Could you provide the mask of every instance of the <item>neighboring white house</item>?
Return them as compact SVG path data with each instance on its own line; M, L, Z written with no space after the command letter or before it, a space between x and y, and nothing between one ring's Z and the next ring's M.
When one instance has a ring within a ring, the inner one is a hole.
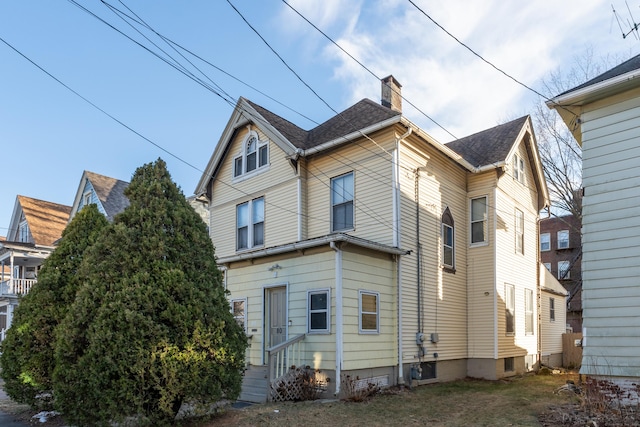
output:
M11 326L14 309L19 303L20 297L28 293L37 282L38 273L44 261L54 249L56 241L60 238L69 218L71 207L24 196L17 195L6 240L0 242L0 340L4 338L5 331Z
M615 377L635 382L640 375L640 54L589 81L553 98L546 105L558 112L582 148L584 197L583 202L582 240L583 252L582 262L583 354L581 373L585 375Z

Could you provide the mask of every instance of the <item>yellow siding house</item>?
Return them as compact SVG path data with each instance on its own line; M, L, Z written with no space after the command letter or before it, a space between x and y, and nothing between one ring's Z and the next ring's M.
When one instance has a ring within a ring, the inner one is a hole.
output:
M471 376L492 379L532 370L540 360L539 307L538 213L549 201L530 118L524 117L447 144L439 143L401 114L400 84L391 76L382 80L383 105L365 99L308 131L244 98L239 99L197 187L196 195L209 201L210 231L235 318L244 326L250 343L242 399L261 402L271 397L268 384L260 389L260 379L276 380L293 365L316 369L327 394L340 394L347 378L383 385L416 385Z

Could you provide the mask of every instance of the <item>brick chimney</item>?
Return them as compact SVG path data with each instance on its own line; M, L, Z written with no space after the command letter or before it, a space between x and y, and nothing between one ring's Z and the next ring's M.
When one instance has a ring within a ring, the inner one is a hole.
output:
M381 104L386 107L390 108L395 111L402 112L402 108L401 85L391 74L381 80L382 85L382 89Z

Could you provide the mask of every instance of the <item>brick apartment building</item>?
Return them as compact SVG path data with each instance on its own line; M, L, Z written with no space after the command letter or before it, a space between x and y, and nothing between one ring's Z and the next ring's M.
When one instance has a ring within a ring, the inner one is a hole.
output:
M569 293L567 297L567 324L576 332L582 332L582 314L581 291L582 286L581 265L581 225L579 219L572 215L567 216L546 218L540 220L540 249L541 261L545 266L559 281Z

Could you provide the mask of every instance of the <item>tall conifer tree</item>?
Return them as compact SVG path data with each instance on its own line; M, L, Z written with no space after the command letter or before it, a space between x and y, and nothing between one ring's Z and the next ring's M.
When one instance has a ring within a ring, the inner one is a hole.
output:
M188 203L179 188L172 182L164 161L160 159L137 169L126 192L130 205L87 252L80 270L84 283L75 302L61 326L64 330L57 341L54 386L56 405L70 422L79 425L106 425L132 416L144 424L158 425L171 423L182 403L209 402L238 396L247 341L243 329L233 320L215 259L214 248L202 220Z
M2 353L0 357L1 375L5 382L5 391L16 401L32 405L36 405L36 396L51 391L51 384L54 365L54 349L56 328L65 316L75 297L79 284L77 272L86 249L94 243L99 233L108 225L108 221L98 210L96 205L89 205L81 210L66 228L58 245L45 261L38 275L38 281L27 295L22 298L14 313L13 321L2 344Z

